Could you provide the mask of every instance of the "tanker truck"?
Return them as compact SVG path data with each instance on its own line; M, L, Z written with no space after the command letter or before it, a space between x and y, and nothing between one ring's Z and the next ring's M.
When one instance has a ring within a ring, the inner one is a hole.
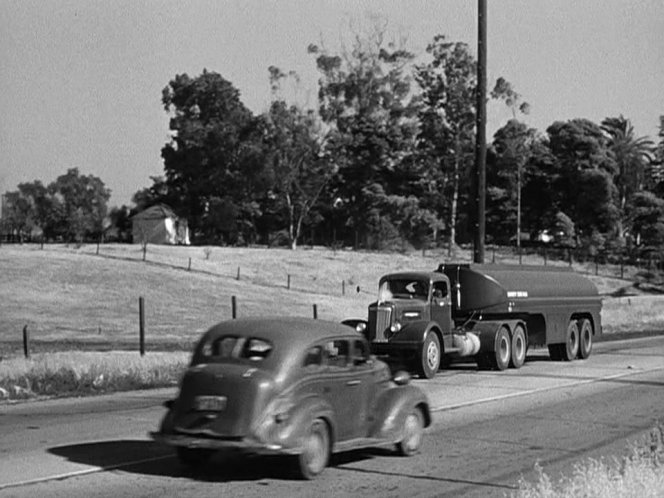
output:
M482 264L441 264L434 272L419 271L391 273L380 277L378 299L368 306L368 319L349 319L342 322L364 334L370 343L373 354L405 364L424 378L432 378L441 366L458 357L476 362L480 369L520 368L524 364L529 346L547 346L551 360L564 361L589 358L594 337L601 334L601 299L595 286L591 281L567 267Z

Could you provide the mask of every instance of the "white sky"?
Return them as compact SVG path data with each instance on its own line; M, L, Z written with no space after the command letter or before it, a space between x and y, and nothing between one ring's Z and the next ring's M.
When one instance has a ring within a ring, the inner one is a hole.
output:
M445 34L451 41L464 41L476 52L477 0L198 0L0 0L0 192L14 190L19 182L40 180L46 185L72 167L100 177L112 191L111 205L128 204L134 192L151 184L149 176L164 174L159 150L168 141L168 117L161 105L161 91L176 74L199 75L204 68L219 73L240 90L243 102L255 113L264 111L269 101L268 66L299 72L305 81L316 81L314 59L306 53L307 44L324 40L329 48L337 45L342 24L348 16L362 19L367 11L387 16L390 28L406 33L410 50L421 53L435 34ZM532 107L526 122L543 132L554 121L584 117L599 123L604 117L623 115L634 123L637 133L656 139L659 116L664 114L664 0L488 0L488 89L499 76L505 77ZM489 107L488 137L511 115L503 106Z

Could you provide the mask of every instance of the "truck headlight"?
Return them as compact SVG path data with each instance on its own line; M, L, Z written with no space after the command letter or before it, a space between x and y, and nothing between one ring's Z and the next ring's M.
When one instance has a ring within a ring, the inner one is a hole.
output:
M367 326L366 323L362 322L361 322L356 325L356 331L360 333L362 333L366 330Z
M402 327L400 323L399 322L395 322L390 328L390 332L393 334L394 334L400 331Z

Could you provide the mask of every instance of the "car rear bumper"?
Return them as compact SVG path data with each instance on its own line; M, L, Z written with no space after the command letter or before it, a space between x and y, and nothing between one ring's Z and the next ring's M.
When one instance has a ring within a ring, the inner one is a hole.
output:
M250 438L232 439L226 439L203 436L183 434L169 434L155 431L149 433L150 437L156 441L172 446L177 446L189 448L220 450L238 450L256 454L279 454L294 455L299 453L298 449L294 448L288 448L274 444L267 444Z

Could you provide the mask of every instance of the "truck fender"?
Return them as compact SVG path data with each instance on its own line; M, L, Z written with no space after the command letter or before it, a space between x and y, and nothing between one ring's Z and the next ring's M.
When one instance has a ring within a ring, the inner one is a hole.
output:
M332 407L323 399L315 396L311 396L302 400L294 407L286 420L280 423L274 423L274 437L270 438L274 443L278 444L291 453L300 453L302 445L302 438L312 421L318 418L324 419L328 425L330 432L330 439L333 444L336 436L336 430L337 424Z
M412 385L405 385L385 391L382 396L378 399L375 406L374 413L378 414L370 428L369 437L373 437L396 442L401 439L404 422L407 416L413 408L417 407L421 409L424 417L424 423L425 427L430 426L432 421L430 407L425 394L419 389Z
M442 338L440 335L438 324L436 322L418 321L416 322L410 322L406 324L395 334L390 339L390 341L407 342L411 343L422 344L429 331L435 329L439 336L441 347L442 348L443 343Z

